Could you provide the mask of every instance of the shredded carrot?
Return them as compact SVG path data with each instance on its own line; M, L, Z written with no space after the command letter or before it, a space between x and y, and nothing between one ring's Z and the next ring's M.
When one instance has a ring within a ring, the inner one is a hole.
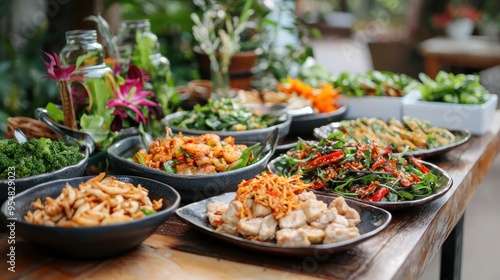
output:
M336 110L340 107L338 103L340 97L339 90L334 88L332 84L330 83L323 84L319 89L314 88L309 85L302 82L299 78L295 79L288 77L286 85L279 83L277 86L279 90L285 93L290 94L295 94L311 101L314 108L320 113L325 113L332 112Z
M289 177L283 177L270 173L266 173L257 176L247 181L242 181L238 186L235 199L241 202L243 206L239 214L239 219L246 217L252 218L253 216L251 205L247 204L249 199L263 206L271 208L274 216L277 220L287 215L294 210L300 208L300 201L296 195L305 191L310 185L302 182L300 175L296 175Z

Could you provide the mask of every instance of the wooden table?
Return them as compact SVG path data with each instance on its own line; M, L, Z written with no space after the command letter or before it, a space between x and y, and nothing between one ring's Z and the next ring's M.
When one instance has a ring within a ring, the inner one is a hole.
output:
M441 70L447 70L444 68L451 66L466 67L484 69L498 65L500 65L500 43L481 36L473 36L467 40L459 41L443 37L435 37L424 41L418 45L418 49L424 58L424 65L426 74L433 78Z
M437 252L443 247L443 263L442 277L449 279L459 276L456 270L460 268L462 218L469 202L483 179L488 172L491 164L500 150L500 111L497 111L490 129L485 135L472 137L469 142L445 155L432 161L449 172L454 181L453 187L444 197L421 207L393 214L393 219L388 227L377 236L347 251L332 255L320 255L313 257L301 258L267 255L242 249L212 238L194 230L174 216L164 224L138 248L123 255L101 261L78 261L55 258L44 252L38 250L18 237L16 244L16 273L9 272L5 261L7 249L7 232L2 232L0 245L2 256L0 278L51 279L171 279L307 279L316 277L338 279L418 279Z

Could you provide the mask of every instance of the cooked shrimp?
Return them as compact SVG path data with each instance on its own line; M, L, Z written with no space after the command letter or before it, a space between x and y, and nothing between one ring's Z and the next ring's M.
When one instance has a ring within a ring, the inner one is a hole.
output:
M182 146L182 147L184 151L196 157L201 157L206 156L210 154L210 146L209 146L205 144L187 143Z
M223 146L223 156L226 161L226 162L231 163L235 162L237 160L241 157L243 149L242 148L243 145L227 145Z
M147 166L158 169L163 169L167 162L175 169L177 174L196 174L222 172L228 170L230 164L239 159L243 150L247 148L245 145L234 145L234 137L226 137L222 142L218 135L214 134L205 134L197 137L193 136L184 136L180 133L175 137L167 137L154 141L147 151L143 149L137 153L134 158L135 162L142 162Z

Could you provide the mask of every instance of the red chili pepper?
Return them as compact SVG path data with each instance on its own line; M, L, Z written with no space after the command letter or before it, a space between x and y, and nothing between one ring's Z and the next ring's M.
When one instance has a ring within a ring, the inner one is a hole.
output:
M376 191L371 199L371 201L379 201L389 193L389 189L385 187L381 187Z
M411 172L411 176L415 182L420 182L421 180L416 174L412 173Z
M410 161L418 168L422 171L422 173L426 174L430 172L430 170L424 165L414 157L410 157Z
M307 169L311 169L324 166L333 163L337 162L345 156L345 153L342 151L336 151L327 155L316 158L313 160L307 163L306 168Z
M382 151L381 156L384 156L390 153L392 153L392 148L389 146L388 146Z
M310 188L315 190L323 188L325 184L322 180L318 178L314 181L313 182L310 187Z
M378 168L386 163L386 162L385 158L381 157L379 157L372 166L371 169L373 171L374 171Z

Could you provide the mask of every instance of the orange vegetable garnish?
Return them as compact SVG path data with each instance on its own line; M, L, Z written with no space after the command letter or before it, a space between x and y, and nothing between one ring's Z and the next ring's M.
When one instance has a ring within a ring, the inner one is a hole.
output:
M330 82L323 85L318 89L314 88L309 85L302 82L299 78L295 79L288 77L287 80L288 84L283 84L279 83L277 86L279 90L285 93L290 94L294 93L301 97L305 98L311 101L313 108L317 110L320 113L326 113L335 111L339 108L338 101L340 97L339 91L333 88L333 86Z

